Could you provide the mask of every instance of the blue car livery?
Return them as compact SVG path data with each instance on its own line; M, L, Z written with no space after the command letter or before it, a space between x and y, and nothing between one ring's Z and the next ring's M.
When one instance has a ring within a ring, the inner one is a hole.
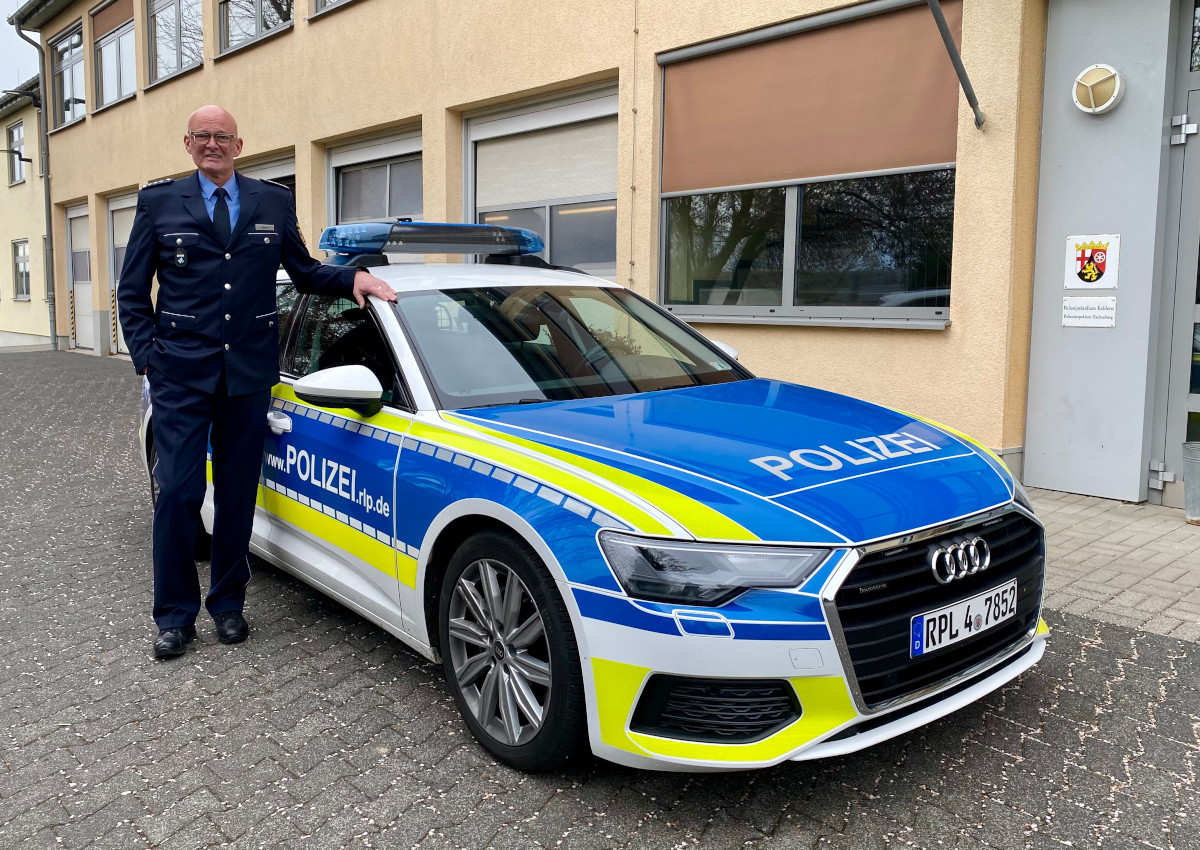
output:
M1048 630L1040 618L1045 562L1044 532L1019 485L996 455L951 428L834 393L753 376L716 346L628 290L575 272L529 263L529 237L509 253L521 263L399 264L374 269L399 292L396 304L295 296L281 279L281 379L272 401L252 547L263 559L296 574L445 666L447 681L469 729L492 754L523 769L546 769L583 750L626 765L669 770L740 769L851 752L926 724L1000 687L1039 661ZM466 240L504 229L408 225L409 245L430 233ZM142 431L148 457L153 443L152 406L147 398ZM343 232L340 259L360 256ZM211 487L203 515L211 528Z

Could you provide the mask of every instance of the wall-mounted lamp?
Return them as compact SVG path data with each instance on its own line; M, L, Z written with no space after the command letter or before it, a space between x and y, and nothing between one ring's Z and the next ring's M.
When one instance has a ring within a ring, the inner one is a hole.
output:
M1115 68L1106 64L1094 64L1084 69L1073 81L1072 98L1077 108L1086 113L1097 115L1111 111L1119 104L1125 93L1126 85L1124 78Z

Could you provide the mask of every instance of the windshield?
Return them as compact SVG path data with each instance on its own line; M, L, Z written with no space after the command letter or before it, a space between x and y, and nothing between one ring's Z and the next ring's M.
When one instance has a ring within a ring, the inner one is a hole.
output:
M751 377L746 371L632 292L621 288L556 286L552 287L504 287L400 293L395 306L421 360L441 409L449 409L609 396L733 381Z

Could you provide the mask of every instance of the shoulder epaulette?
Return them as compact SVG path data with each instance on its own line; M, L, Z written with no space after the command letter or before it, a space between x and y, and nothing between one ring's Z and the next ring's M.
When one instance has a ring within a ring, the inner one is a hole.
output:
M164 178L159 180L150 182L142 186L142 189L146 189L170 184L174 182L172 178Z
M259 178L260 182L274 186L285 190L291 193L291 189L287 186L283 184L273 180Z

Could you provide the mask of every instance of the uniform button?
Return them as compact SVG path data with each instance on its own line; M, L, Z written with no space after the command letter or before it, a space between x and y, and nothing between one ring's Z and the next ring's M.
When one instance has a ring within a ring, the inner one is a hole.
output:
M224 318L225 318L226 321L230 321L231 319L231 314L225 314Z
M177 238L176 240L176 244L178 245L182 245L182 240L181 238Z
M224 347L226 351L230 350L230 346L229 344L225 344Z
M264 238L264 243L269 244L270 241L269 238L265 237Z
M226 252L225 257L226 260L230 260L231 258L231 254Z
M269 321L269 327L273 327L275 326L275 322L272 320L273 321Z
M223 285L226 290L230 290L231 289L231 285L229 283L227 283Z
M177 327L177 326L176 322L172 321L171 324L171 325L173 328Z

